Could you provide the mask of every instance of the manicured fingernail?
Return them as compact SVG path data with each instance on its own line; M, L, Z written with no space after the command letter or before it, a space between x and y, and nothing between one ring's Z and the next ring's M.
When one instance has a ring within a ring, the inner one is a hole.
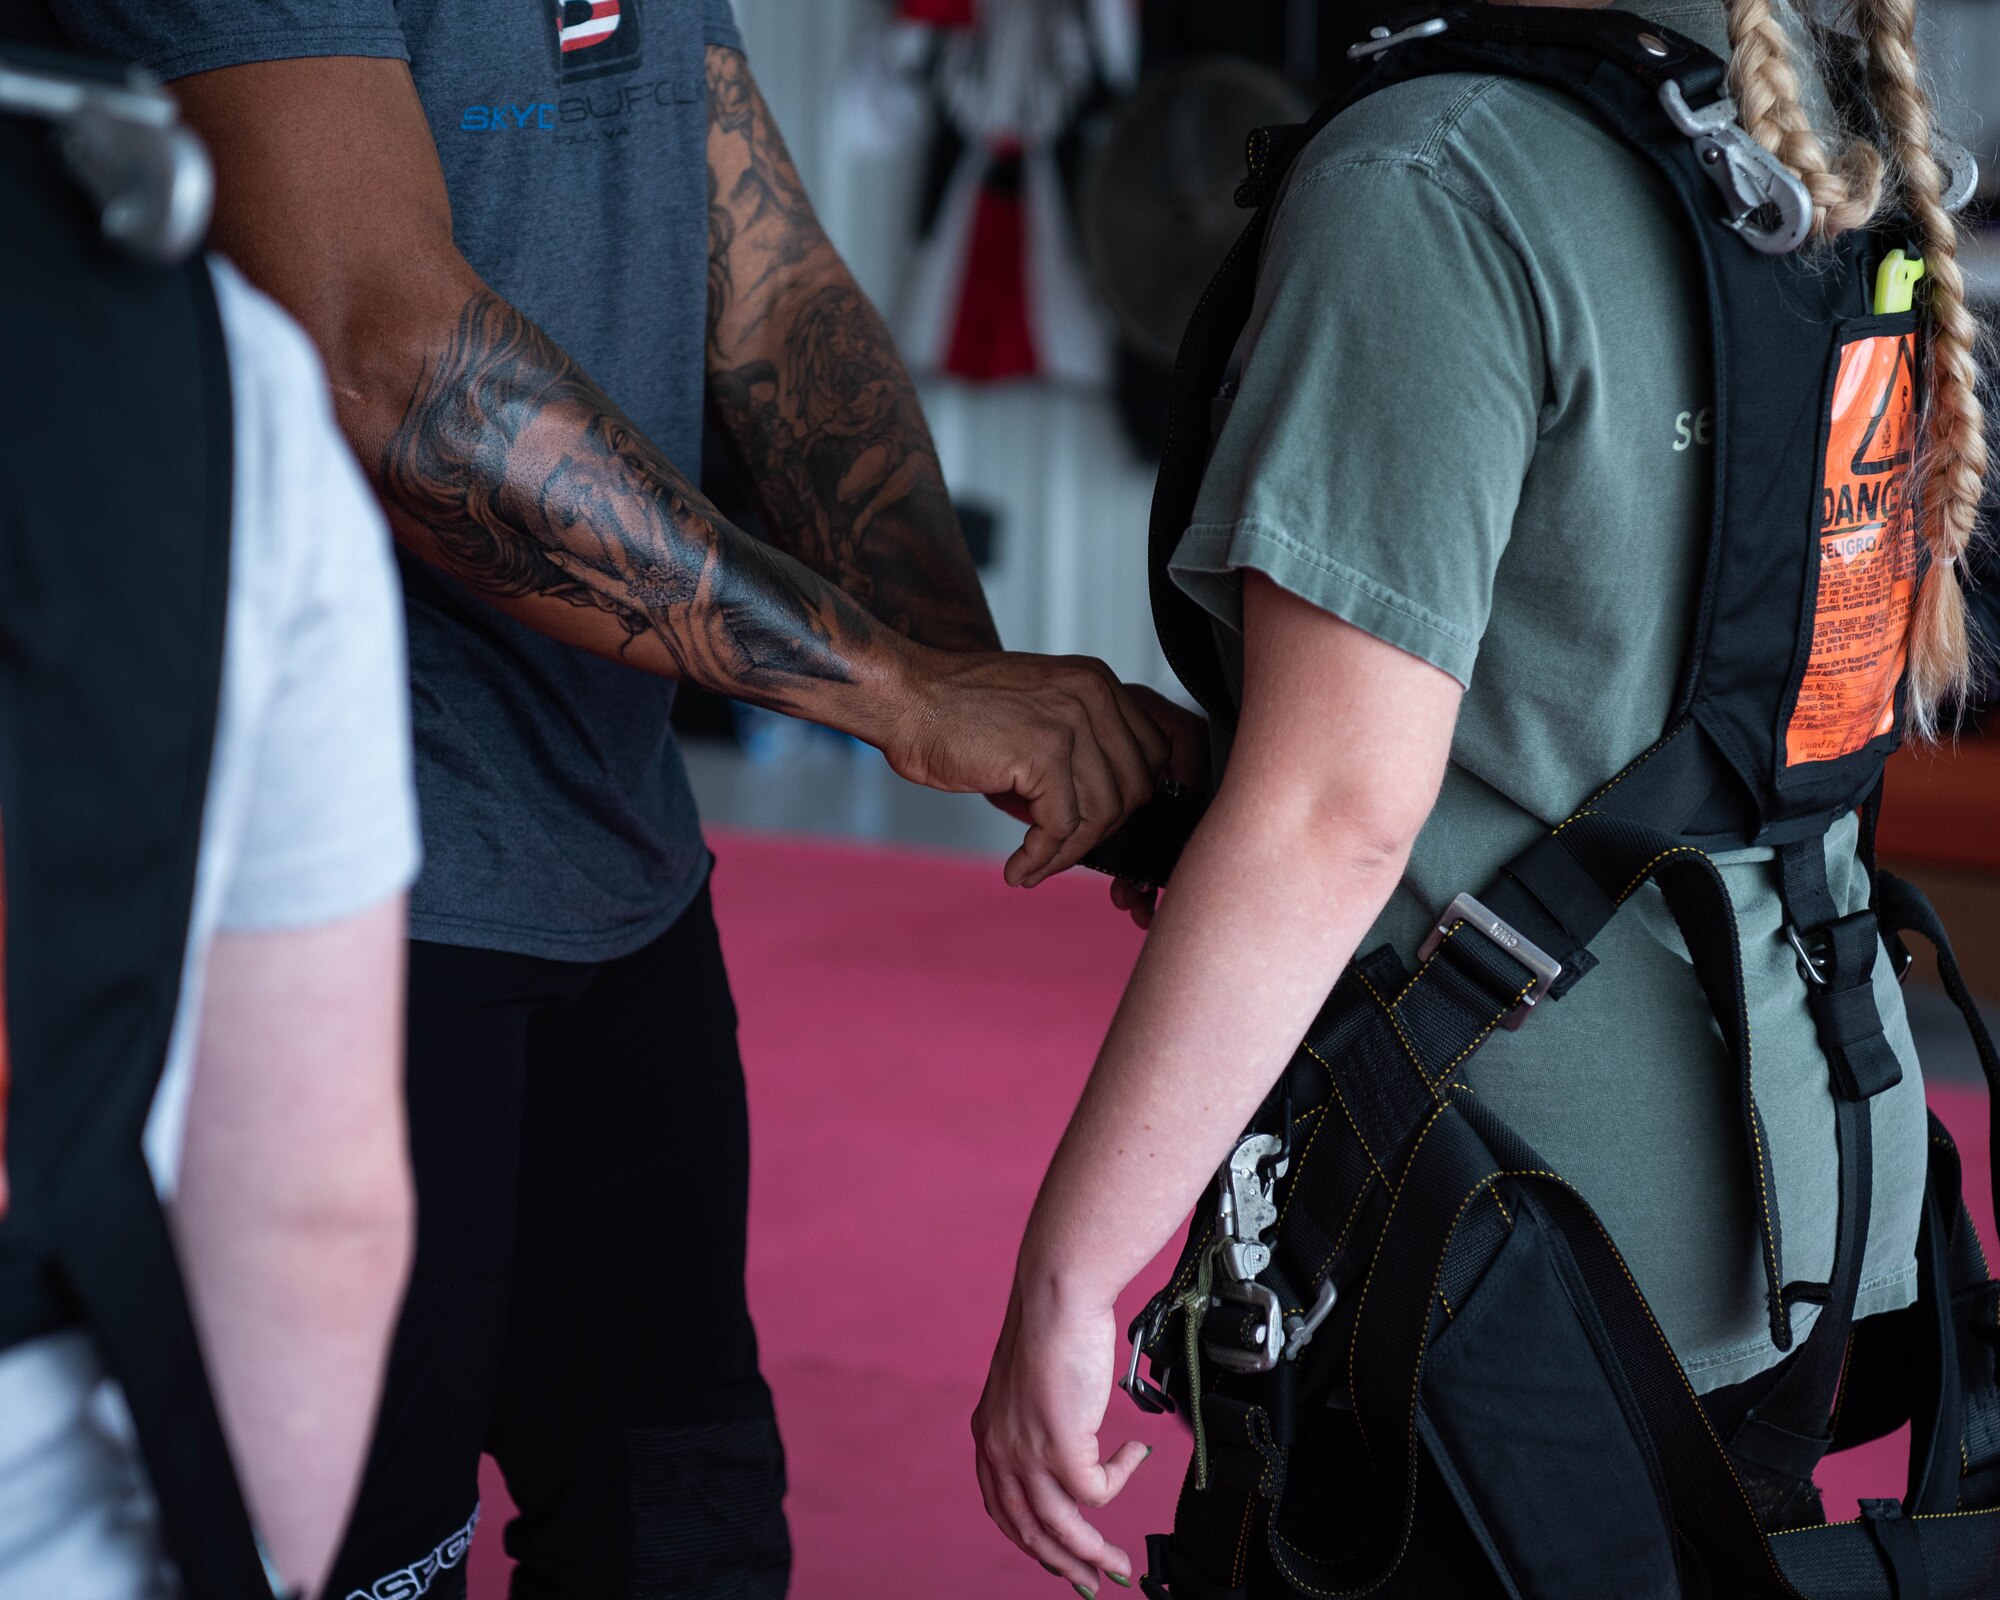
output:
M1076 1593L1086 1600L1096 1600L1095 1591L1080 1582L1074 1582L1072 1586Z
M1114 1572L1108 1572L1104 1575L1122 1588L1130 1589L1132 1581L1130 1577L1120 1575Z

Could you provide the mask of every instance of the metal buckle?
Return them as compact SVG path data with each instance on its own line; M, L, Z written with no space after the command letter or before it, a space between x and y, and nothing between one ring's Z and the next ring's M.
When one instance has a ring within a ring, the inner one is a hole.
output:
M1242 1373L1258 1373L1270 1371L1276 1366L1286 1343L1281 1304L1275 1291L1260 1283L1218 1279L1213 1288L1210 1301L1214 1305L1240 1305L1259 1312L1263 1319L1253 1334L1254 1349L1204 1340L1205 1353L1217 1365L1227 1370Z
M1799 974L1812 987L1825 987L1828 981L1825 973L1826 953L1816 953L1805 937L1795 925L1787 924L1783 931L1795 952Z
M1563 970L1561 963L1527 939L1470 894L1462 893L1455 897L1419 950L1419 963L1430 960L1455 924L1460 923L1489 940L1535 977L1534 985L1500 1021L1500 1025L1510 1031L1519 1030L1534 1006L1546 995Z
M1371 28L1368 38L1349 47L1346 53L1350 61L1362 61L1381 54L1398 45L1412 40L1435 37L1447 31L1449 25L1446 18L1436 17L1397 31L1381 26Z
M1132 1352L1126 1373L1119 1381L1119 1385L1142 1411L1155 1415L1172 1413L1176 1408L1174 1399L1165 1387L1141 1373L1140 1368L1148 1350L1159 1338L1172 1305L1162 1296L1156 1296L1154 1301L1136 1318L1128 1331Z
M1812 225L1813 203L1803 181L1738 125L1734 100L1726 94L1697 111L1689 106L1677 82L1670 78L1660 85L1659 100L1676 128L1690 140L1705 173L1725 198L1725 223L1759 253L1778 255L1793 252L1805 241ZM1772 226L1755 219L1767 212L1776 219Z
M1916 960L1915 954L1899 934L1892 935L1888 944L1892 965L1893 975L1899 985L1903 985Z

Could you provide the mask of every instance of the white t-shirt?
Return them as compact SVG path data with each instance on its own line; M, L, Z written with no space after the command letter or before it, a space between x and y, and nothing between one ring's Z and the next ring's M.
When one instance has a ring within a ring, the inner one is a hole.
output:
M284 312L221 261L212 264L235 401L232 541L220 701L180 1000L163 1078L146 1133L146 1152L162 1194L171 1193L178 1168L207 950L216 931L302 927L355 915L410 886L419 861L400 597L385 523L333 418L322 367L308 339ZM86 1334L71 1331L0 1353L0 1600L136 1600L171 1594L152 1505L119 1398Z
M218 259L212 269L229 357L235 416L233 528L220 701L181 994L164 1073L146 1133L146 1153L163 1196L175 1188L207 949L215 931L304 927L356 914L411 885L418 862L402 610L389 539L379 508L333 420L323 369L307 336L278 306Z

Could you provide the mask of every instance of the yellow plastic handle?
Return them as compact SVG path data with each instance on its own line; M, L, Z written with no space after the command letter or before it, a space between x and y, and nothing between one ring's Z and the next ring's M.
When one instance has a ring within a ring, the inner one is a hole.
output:
M1925 263L1921 257L1908 257L1901 248L1889 251L1878 268L1872 311L1879 316L1912 310L1914 285L1925 275Z

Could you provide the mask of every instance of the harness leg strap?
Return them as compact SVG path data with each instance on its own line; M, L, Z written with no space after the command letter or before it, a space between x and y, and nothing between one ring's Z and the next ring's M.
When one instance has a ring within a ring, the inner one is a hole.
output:
M1879 926L1872 910L1840 915L1827 883L1823 840L1816 836L1779 847L1782 894L1833 1092L1838 1170L1838 1206L1833 1266L1816 1326L1773 1391L1748 1414L1730 1441L1730 1451L1768 1529L1818 1521L1821 1503L1811 1475L1832 1442L1832 1418L1847 1351L1868 1237L1872 1197L1872 1097L1901 1082L1902 1066L1888 1044L1873 993L1873 971L1880 948Z

